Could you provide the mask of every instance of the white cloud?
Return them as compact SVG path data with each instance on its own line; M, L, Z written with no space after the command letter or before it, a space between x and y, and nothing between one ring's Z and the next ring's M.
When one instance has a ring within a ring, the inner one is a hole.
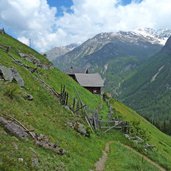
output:
M58 9L49 7L47 0L14 0L16 1L8 0L0 0L0 19L7 25L15 30L18 37L24 37L28 39L31 38L33 46L37 49L41 51L45 51L49 48L56 46L60 46L74 42L82 42L100 32L108 32L122 30L131 30L137 28L143 27L162 28L171 28L171 24L170 20L171 16L171 5L170 0L144 0L140 3L136 3L140 0L133 0L132 3L126 6L121 6L120 4L121 0L98 0L94 1L90 0L73 0L73 5L71 8L74 13L64 13L64 16L57 18L55 15Z
M53 30L56 24L56 18L55 16L57 8L50 8L46 0L14 0L16 1L8 0L0 0L0 21L4 23L5 25L14 30L19 40L24 41L24 43L28 43L28 41L26 42L26 39L31 39L32 41L32 45L37 49L42 51L50 46L52 46L52 42L50 41L54 41L53 36L54 38L54 34Z
M29 39L23 36L24 37L19 37L18 40L23 43L29 46L30 46L30 42Z

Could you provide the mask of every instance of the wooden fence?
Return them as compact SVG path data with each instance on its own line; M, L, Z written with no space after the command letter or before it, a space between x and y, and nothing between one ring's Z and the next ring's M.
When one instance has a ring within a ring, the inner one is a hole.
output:
M99 119L99 115L96 113L94 114L90 117L89 118L91 124L95 131L96 130L101 130L106 133L107 132L113 129L119 129L125 133L128 133L129 131L129 123L121 120L119 120L115 118L113 118L106 120Z

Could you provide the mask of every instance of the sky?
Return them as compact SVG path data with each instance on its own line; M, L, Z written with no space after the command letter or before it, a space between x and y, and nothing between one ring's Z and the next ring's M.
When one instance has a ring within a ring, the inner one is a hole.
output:
M18 39L20 41L28 45L31 39L31 46L40 52L44 52L56 46L63 46L72 43L81 43L101 32L116 32L120 30L125 31L131 31L140 28L171 29L171 0L0 0L0 28L5 27L6 32Z

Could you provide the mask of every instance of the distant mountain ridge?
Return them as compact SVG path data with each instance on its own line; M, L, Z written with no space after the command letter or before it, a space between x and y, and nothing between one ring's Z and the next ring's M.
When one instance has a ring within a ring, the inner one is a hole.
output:
M84 57L92 54L98 51L104 47L106 45L112 43L114 44L116 41L120 41L124 43L129 43L134 45L138 45L138 43L147 43L155 44L159 45L159 44L163 45L163 41L167 41L164 39L166 38L158 35L161 35L153 32L150 37L149 30L145 30L147 31L145 32L149 34L144 34L146 33L139 30L138 30L134 32L130 31L126 32L125 31L121 31L114 33L113 32L107 33L102 33L98 34L94 37L88 40L75 49L74 49L63 55L61 55L62 57L60 58L67 58L68 61L69 59L68 63L79 58L83 58ZM54 59L54 63L60 63L60 59L59 58L55 60ZM117 53L116 51L115 54Z
M48 59L52 61L53 60L57 58L59 56L63 55L72 50L78 46L78 44L74 43L72 44L70 44L66 46L56 47L55 47L52 49L44 53L46 54Z
M138 36L142 36L150 42L155 44L155 43L159 44L164 45L167 39L171 34L171 30L167 29L162 29L156 30L149 28L140 28L142 29L137 29L133 31L124 32L126 33L130 34L128 33L137 34ZM98 34L93 38L88 40L88 44L82 44L87 45L91 44L91 46L92 46L91 49L87 50L88 51L87 55L88 55L98 50L104 46L106 44L112 41L112 39L118 35L119 36L123 37L122 33L125 33L122 31L121 31L114 33L115 32L106 33L102 33ZM54 59L67 53L75 48L79 46L79 44L75 43L71 44L66 46L56 47L48 51L47 53L50 60ZM93 45L92 45L93 43L95 44Z

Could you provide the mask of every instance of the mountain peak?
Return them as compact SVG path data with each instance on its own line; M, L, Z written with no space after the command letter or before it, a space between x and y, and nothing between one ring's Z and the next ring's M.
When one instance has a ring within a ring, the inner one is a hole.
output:
M63 55L72 50L78 46L79 46L79 44L74 43L64 46L59 47L55 47L52 49L46 52L47 56L49 60L52 60L58 57L59 56Z

